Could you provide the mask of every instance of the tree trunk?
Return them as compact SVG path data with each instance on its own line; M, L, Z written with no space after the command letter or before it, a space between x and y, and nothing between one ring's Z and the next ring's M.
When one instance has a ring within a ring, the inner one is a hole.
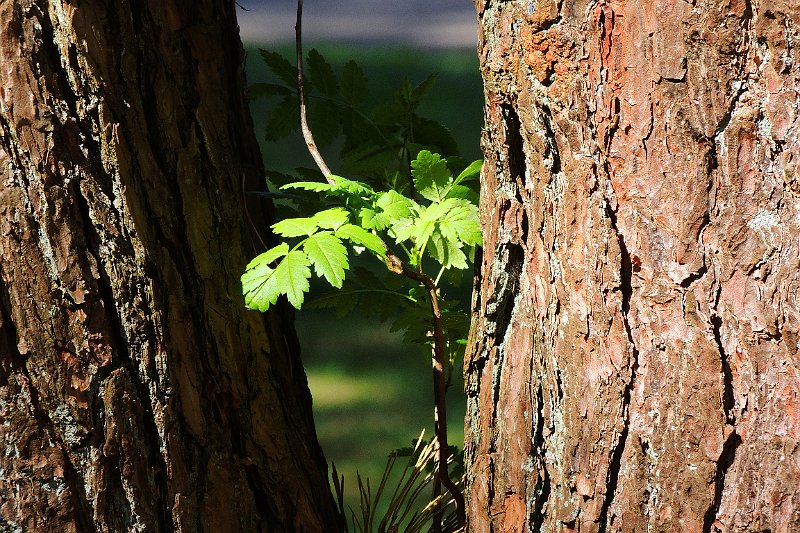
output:
M800 186L795 168L800 160L800 69L800 7L792 0L500 1L476 1L482 35L479 46L486 96L482 198L485 248L475 304L472 348L465 359L468 405L466 448L471 531L800 531Z
M213 531L321 531L336 515L326 480L326 467L313 430L309 396L292 325L286 314L264 316L244 310L238 278L255 249L243 209L243 181L258 183L264 175L244 96L242 61L233 1L119 1L15 0L0 3L0 391L0 531Z

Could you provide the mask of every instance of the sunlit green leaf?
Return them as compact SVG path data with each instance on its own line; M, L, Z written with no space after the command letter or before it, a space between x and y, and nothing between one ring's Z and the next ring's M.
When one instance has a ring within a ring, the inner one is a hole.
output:
M469 246L482 245L482 235L479 218L479 214L477 206L467 200L457 199L448 199L442 204L446 204L448 208L446 215L442 217L439 223L440 230L444 237L453 241L460 241Z
M418 155L416 159L411 163L413 175L417 192L425 198L432 201L437 202L444 199L452 182L452 177L445 161L438 154L434 154L427 150L423 150Z
M312 217L314 221L320 228L331 229L335 230L349 221L349 215L348 211L341 207L336 207L319 212Z
M272 305L276 303L277 299L281 293L277 286L274 276L274 270L265 263L261 263L249 269L241 276L242 291L245 299L245 304L248 308L264 312Z
M296 237L308 235L312 235L318 228L317 222L311 218L289 218L274 224L271 227L276 234L286 237Z
M289 250L289 246L285 243L282 243L261 254L248 263L246 270L249 270L261 264L268 265L277 259L288 254Z
M373 189L366 184L358 181L348 179L340 176L332 175L331 177L336 184L336 188L347 192L356 195L370 196L374 194Z
M454 181L454 184L457 185L464 181L466 181L478 176L479 176L483 164L483 160L476 160L464 169L457 177Z
M345 224L336 230L335 234L339 237L350 240L354 244L363 246L381 257L385 256L386 251L384 243L379 237L357 225L351 224Z
M345 275L345 271L349 268L347 250L339 238L329 231L324 231L315 234L307 239L303 244L303 248L316 273L320 277L324 276L333 287L341 288Z
M301 189L314 192L323 192L331 190L334 186L328 183L318 182L294 182L292 183L288 183L280 187L281 190L292 189Z
M390 221L409 217L413 206L412 200L404 196L393 190L390 190L379 195L376 202L376 206L388 217Z
M281 292L277 286L274 277L274 270L269 264L277 259L285 256L290 252L287 244L283 243L254 258L247 266L245 273L241 276L242 290L245 297L246 307L264 312L276 302Z
M294 250L289 253L280 263L276 268L273 275L278 289L281 293L286 294L289 301L295 308L300 309L304 299L304 293L309 290L309 280L311 273L309 266L309 260L305 252Z
M428 249L432 257L437 261L445 268L451 268L464 269L468 268L467 259L459 243L445 238L438 232L434 232L431 237Z

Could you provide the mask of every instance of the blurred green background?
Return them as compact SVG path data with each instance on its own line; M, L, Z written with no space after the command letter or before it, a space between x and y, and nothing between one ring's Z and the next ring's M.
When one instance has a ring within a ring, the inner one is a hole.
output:
M389 331L388 325L353 313L341 320L331 311L304 310L297 312L296 322L303 358L312 394L317 433L328 461L333 462L346 479L346 496L351 505L357 501L356 470L377 484L390 451L410 445L424 427L429 438L433 432L433 393L429 350L423 347L404 345L399 335ZM403 75L416 84L435 71L439 74L436 84L420 110L420 115L439 121L450 129L460 148L462 156L469 160L480 159L479 140L482 124L483 96L477 56L473 49L450 49L424 50L375 44L356 47L339 44L307 43L305 49L318 49L338 73L348 60L354 59L369 78L371 104L384 101L399 88ZM266 169L286 172L297 166L313 167L299 131L280 142L268 143L263 139L268 113L278 100L257 99L250 104L256 132L260 142ZM462 447L465 404L459 360L454 375L460 376L448 395L448 426L450 443ZM247 82L275 82L257 53L259 48L276 51L288 58L294 57L293 45L251 45L247 46ZM322 151L336 173L335 147Z

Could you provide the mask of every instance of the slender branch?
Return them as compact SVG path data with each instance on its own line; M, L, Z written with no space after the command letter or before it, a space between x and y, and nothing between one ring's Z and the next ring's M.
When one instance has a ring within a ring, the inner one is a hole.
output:
M394 253L388 252L387 256L389 260L386 265L394 272L414 280L423 285L426 289L431 305L433 320L433 355L432 359L435 407L435 429L437 444L436 450L437 472L437 477L450 493L456 504L459 525L463 527L466 521L464 496L449 476L446 453L448 449L446 411L446 393L447 387L445 375L445 341L442 322L442 316L439 301L438 289L433 279L424 273L408 268Z
M445 343L437 285L433 279L424 273L408 268L399 257L386 247L386 264L390 271L407 277L422 284L427 290L433 317L433 355L432 359L435 406L435 419L437 478L447 489L455 501L457 510L457 519L461 528L466 524L465 504L463 495L458 487L449 476L446 453L448 449L446 413L446 401L447 381L445 377ZM297 1L296 37L297 67L298 73L297 88L300 107L301 128L308 149L316 164L328 183L336 184L331 177L332 173L324 160L315 143L307 121L303 79L301 26L303 0ZM410 183L412 195L414 195L413 178Z
M303 0L298 0L297 5L297 14L295 30L296 36L297 69L298 73L297 83L298 101L299 99L301 129L308 149L314 160L318 168L329 184L336 184L331 177L332 173L327 165L314 140L313 135L308 125L305 99L303 73L302 34L302 12Z

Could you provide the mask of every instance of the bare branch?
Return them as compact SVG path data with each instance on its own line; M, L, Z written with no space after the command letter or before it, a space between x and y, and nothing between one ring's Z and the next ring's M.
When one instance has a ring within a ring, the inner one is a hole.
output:
M304 90L303 69L302 38L302 12L303 0L298 0L297 5L297 14L295 30L296 36L297 70L298 72L297 89L300 108L300 115L301 129L309 152L312 156L318 168L329 184L336 184L331 177L332 173L327 165L314 140L313 135L308 125Z

